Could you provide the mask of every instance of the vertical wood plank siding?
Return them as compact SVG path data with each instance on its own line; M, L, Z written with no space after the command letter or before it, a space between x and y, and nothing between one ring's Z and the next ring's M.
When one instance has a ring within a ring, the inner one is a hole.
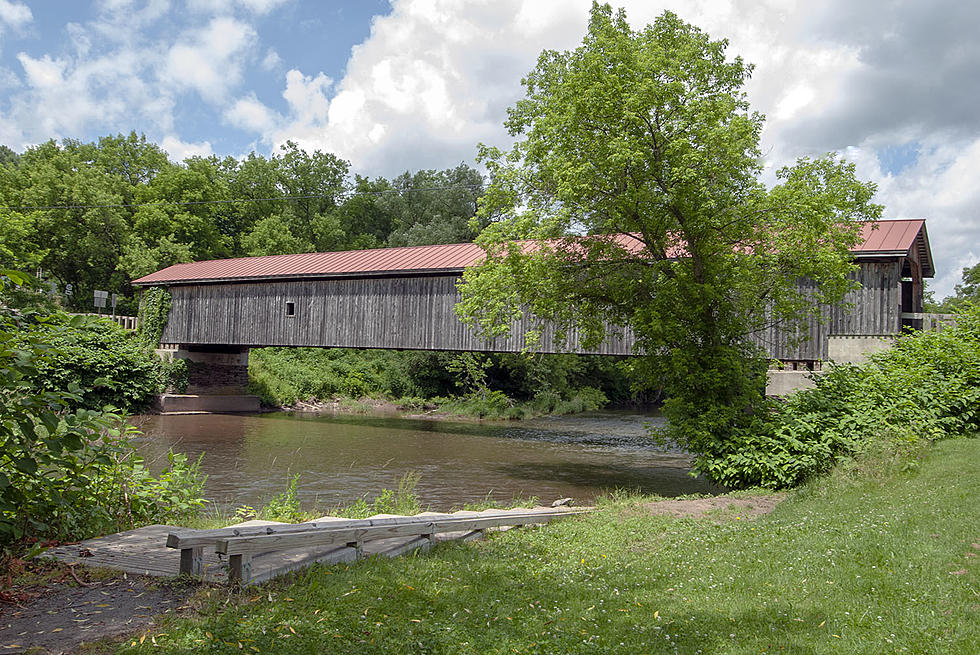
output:
M303 346L516 352L524 347L523 334L533 326L528 319L514 324L511 336L487 342L460 322L453 309L459 298L455 285L458 277L442 276L346 278L171 286L172 309L161 341L186 344L215 344L253 346ZM569 336L569 348L574 351L598 354L630 354L634 342L631 336L612 338L595 350L579 350L577 335ZM544 330L540 352L558 352L551 330ZM294 315L286 315L286 302L294 303Z
M256 346L302 346L515 352L524 348L523 334L533 326L528 318L513 325L510 337L486 341L469 329L455 316L454 307L459 299L455 275L320 279L177 285L171 286L172 308L161 341L169 343ZM802 330L811 338L795 346L777 326L754 336L774 357L787 360L825 360L827 353L826 334L892 334L898 331L900 308L900 266L897 262L863 263L855 277L863 286L847 296L854 310L835 308L825 310L826 325L813 319ZM570 333L566 350L585 353L617 355L632 354L634 338L629 332L608 339L595 350L581 350L578 335ZM558 352L551 329L544 329L539 352ZM294 315L286 315L286 302L294 303Z

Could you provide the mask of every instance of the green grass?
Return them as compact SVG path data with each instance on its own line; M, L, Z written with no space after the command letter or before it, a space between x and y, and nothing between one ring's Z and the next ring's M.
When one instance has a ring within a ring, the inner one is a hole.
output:
M940 441L915 458L884 459L841 470L794 493L771 516L750 520L677 519L651 516L643 511L644 498L622 497L607 501L597 513L541 528L507 532L479 544L447 544L426 555L310 569L289 579L238 592L211 589L200 597L199 615L170 621L152 633L158 646L127 640L121 652L436 653L975 653L980 639L980 524L980 439Z

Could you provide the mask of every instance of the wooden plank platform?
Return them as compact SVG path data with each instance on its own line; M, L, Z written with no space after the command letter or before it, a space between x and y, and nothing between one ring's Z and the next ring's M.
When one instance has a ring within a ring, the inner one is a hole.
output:
M180 551L167 546L168 535L185 529L168 525L152 525L145 527L83 541L77 544L61 546L50 549L41 555L68 564L80 564L123 571L131 574L161 577L175 577L180 569ZM378 556L393 557L429 547L434 543L457 540L466 541L483 537L482 531L463 530L436 534L430 539L415 535L365 540L359 548L334 544L317 547L295 548L257 554L251 558L249 584L259 583L288 571L301 569L316 563L334 563L351 562L363 557ZM214 548L205 548L201 555L201 578L206 581L220 583L229 582L229 558L215 552ZM502 518L537 513L556 513L552 506L506 510L462 511L450 515L462 519L467 517ZM249 521L227 527L231 529L288 525L270 521ZM309 523L351 522L347 519L324 516ZM389 519L410 518L395 515L374 515L369 519ZM427 512L416 516L446 517L446 514ZM489 529L501 531L511 527L505 525ZM580 512L582 508L568 509L569 514Z

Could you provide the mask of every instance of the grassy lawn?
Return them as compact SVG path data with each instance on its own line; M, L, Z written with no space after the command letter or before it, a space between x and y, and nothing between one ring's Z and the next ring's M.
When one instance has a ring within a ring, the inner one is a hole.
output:
M977 653L980 633L980 439L938 442L912 463L875 461L849 472L840 471L791 495L772 515L752 520L735 516L694 519L649 516L642 507L651 498L612 498L596 514L543 528L508 532L481 543L443 546L426 555L314 569L290 579L239 592L213 588L201 594L199 615L173 621L154 633L122 643L121 652L420 653Z

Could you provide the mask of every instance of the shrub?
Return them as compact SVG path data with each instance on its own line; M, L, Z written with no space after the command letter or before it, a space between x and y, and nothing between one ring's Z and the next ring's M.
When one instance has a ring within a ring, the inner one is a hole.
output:
M173 393L184 393L189 383L190 372L187 360L175 358L169 360L163 361L161 365L162 377L162 385L165 391Z
M714 481L733 487L763 486L776 488L794 486L871 447L880 448L883 443L906 449L921 440L934 440L980 431L980 306L974 306L961 316L957 325L940 332L913 332L899 339L893 348L875 354L863 365L831 366L825 374L814 377L816 387L795 393L783 402L773 401L771 416L756 417L751 426L696 458L696 469Z
M64 370L55 365L69 356L58 346L79 342L78 336L90 323L78 317L26 317L0 306L0 500L0 548L13 552L31 541L45 539L78 539L143 523L179 518L195 511L203 502L199 497L204 482L196 465L190 465L180 456L171 456L168 471L153 479L127 439L132 429L125 427L118 412L86 410L85 392L70 376L63 387L56 386L45 376ZM0 290L8 283L18 283L17 275L8 272L0 277Z
M309 520L310 516L301 510L300 503L297 492L297 483L300 476L296 474L290 478L285 490L270 500L256 515L264 520L278 521L290 523L297 523Z
M379 495L369 502L363 496L347 507L337 509L331 513L340 517L355 519L363 519L375 514L392 514L409 516L417 514L423 510L416 489L421 475L414 471L408 471L399 480L396 490L384 488Z
M48 356L35 362L35 371L29 376L32 384L49 391L63 390L74 386L80 389L80 397L76 406L94 409L110 406L130 411L137 411L149 405L152 395L158 391L161 383L161 362L139 339L110 320L59 314L51 315L30 325L18 333L21 344L33 340L42 341L50 347Z
M610 398L623 404L636 397L630 395L625 359L598 356L497 354L487 356L468 353L428 352L406 352L377 350L295 348L264 348L251 350L249 368L250 390L269 405L289 405L302 400L327 400L338 396L387 398L414 397L429 399L461 393L483 395L492 391L498 392L508 399L507 410L499 406L499 396L491 400L492 408L483 414L512 414L514 402L529 401L536 407L546 404L542 398L554 398L554 408L570 400L569 408L580 402L585 409L603 407Z

